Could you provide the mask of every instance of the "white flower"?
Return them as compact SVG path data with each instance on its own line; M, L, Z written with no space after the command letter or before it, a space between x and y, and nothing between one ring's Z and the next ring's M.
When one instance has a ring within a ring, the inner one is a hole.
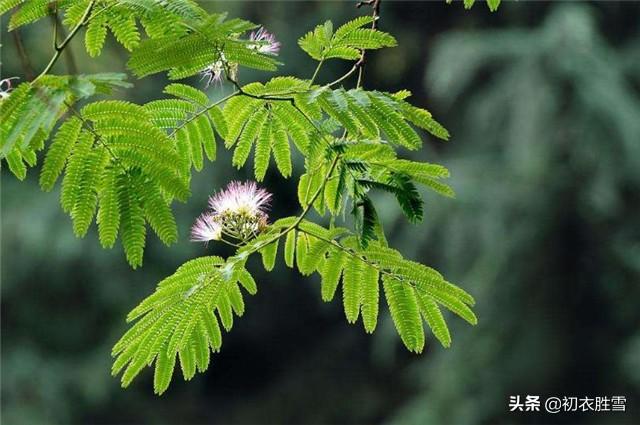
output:
M249 216L266 216L266 211L269 205L272 195L263 189L259 189L255 182L243 182L234 181L228 184L226 189L209 198L209 206L215 215L234 214L245 214Z
M210 65L199 73L202 75L201 80L207 78L206 87L209 87L211 84L213 82L221 84L222 82L222 78L224 71L224 63L219 60Z
M233 181L225 189L210 197L209 202L210 210L201 215L192 226L191 241L200 241L221 240L236 246L229 239L245 243L254 238L268 226L268 218L267 211L272 195L263 189L258 188L255 182L241 182Z
M206 79L205 87L209 87L212 83L221 84L226 72L230 80L237 81L238 63L232 62L228 62L223 52L220 52L219 58L200 72L201 80ZM281 43L276 40L275 36L262 27L255 31L251 32L249 38L247 46L251 49L255 50L260 53L272 55L277 55L280 49Z
M279 52L281 46L280 42L276 40L275 36L267 31L263 26L256 31L250 33L249 41L254 42L251 46L259 52L264 54L277 55Z
M217 60L200 72L201 80L207 78L206 87L207 88L213 83L221 85L225 73L232 80L237 80L238 67L238 63L234 62L228 62L223 52L220 52L218 61Z
M220 240L222 235L222 227L211 213L205 213L197 218L191 230L191 241L200 242L208 242L214 240Z
M10 77L12 78L8 78L0 80L0 100L3 100L9 97L12 90L12 87L11 80L18 79L20 79L17 77Z

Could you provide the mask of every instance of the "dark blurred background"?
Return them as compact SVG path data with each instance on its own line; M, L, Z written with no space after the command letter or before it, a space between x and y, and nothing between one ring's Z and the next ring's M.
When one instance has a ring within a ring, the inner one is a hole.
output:
M58 190L42 194L33 169L23 184L2 169L2 424L253 424L332 424L363 423L424 424L500 424L515 423L640 424L640 2L505 2L495 14L479 3L471 11L439 1L382 2L380 27L397 36L400 47L370 54L364 86L386 90L411 89L414 103L429 109L454 135L448 144L427 137L424 150L410 157L444 164L450 168L457 199L444 199L425 193L426 219L418 226L407 224L390 198L376 199L391 243L409 257L435 267L476 296L479 324L472 328L449 314L454 343L445 350L430 335L423 355L408 354L401 345L385 308L374 336L346 323L340 302L321 303L318 277L304 278L281 265L269 275L255 261L252 267L260 287L258 296L248 298L245 315L224 338L222 353L215 355L209 370L186 384L176 372L170 390L159 398L152 393L152 370L147 370L125 391L110 374L110 348L125 329L124 315L154 288L155 284L187 259L220 249L188 243L187 234L193 219L205 205L207 196L231 179L250 178L251 167L236 172L226 151L194 178L192 199L176 207L181 242L167 249L154 237L149 237L142 270L129 269L120 248L101 250L94 228L82 241L73 237L70 221L58 206ZM282 41L283 74L310 76L314 65L296 45L297 38L328 18L339 24L368 10L357 10L353 1L209 2L205 7L264 24ZM627 396L627 412L556 415L508 412L509 395ZM79 38L72 47L81 72L123 71L127 54L112 42L97 61L87 58ZM25 45L38 71L51 56L48 20L22 29ZM295 182L270 172L264 185L277 195L273 218L296 213ZM164 75L138 81L125 95L140 103L162 97ZM3 77L24 74L3 23ZM351 65L335 61L320 78L329 82ZM268 74L242 71L242 82L268 79ZM231 87L211 87L212 99L230 93ZM65 73L62 60L55 71ZM196 77L188 82L203 87Z

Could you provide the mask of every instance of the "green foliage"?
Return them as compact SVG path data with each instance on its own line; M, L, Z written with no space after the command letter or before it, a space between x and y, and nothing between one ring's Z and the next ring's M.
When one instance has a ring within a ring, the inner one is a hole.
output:
M65 40L42 75L33 82L20 84L2 103L1 152L11 171L22 180L52 134L40 175L40 186L48 192L62 176L61 208L71 216L75 235L85 237L95 219L101 246L111 249L119 238L127 260L134 269L142 265L148 225L166 246L178 241L178 227L171 208L174 200L185 202L190 195L191 172L216 159L219 139L233 152L232 165L244 167L253 149L253 174L261 182L273 163L284 179L292 176L294 147L304 159L304 170L297 185L301 215L278 220L251 240L243 240L231 258L207 257L189 261L157 286L157 290L130 313L128 321L137 321L114 347L113 375L123 372L122 383L126 387L145 366L155 363L154 388L158 395L167 389L178 357L186 381L208 367L211 350L218 351L221 345L220 323L229 332L236 317L245 311L240 285L253 295L257 286L244 265L250 255L260 251L265 270L275 266L280 239L284 238L284 263L305 275L320 274L322 300L331 301L340 287L346 320L353 324L361 318L366 333L372 333L377 325L381 295L385 300L401 340L410 352L422 352L425 342L423 320L444 347L452 341L440 307L446 308L473 325L478 321L470 308L474 298L432 269L404 258L388 246L371 194L372 190L392 193L409 222L417 223L424 217L419 185L451 197L454 191L441 181L449 175L443 166L400 159L398 149L417 150L422 146L422 131L446 141L450 133L425 110L408 102L409 92L388 93L362 88L359 80L353 89L342 86L361 65L367 51L396 45L395 37L376 29L374 17L359 17L334 30L331 21L319 26L299 40L300 47L319 63L311 81L285 75L244 85L237 83L238 67L272 71L279 65L273 55L263 54L255 41L240 38L257 25L241 19L227 19L225 14L208 14L190 0L171 2L152 0L2 1L0 12L20 5L9 21L12 29L61 12L72 37L86 25L85 46L91 57L101 53L108 31L131 53L128 66L138 78L166 71L170 79L182 79L211 68L228 79L236 91L212 103L204 92L181 83L168 84L163 93L169 96L140 105L125 101L101 100L74 107L77 101L127 85L120 74L68 77L46 76L69 39ZM314 83L324 60L335 58L356 61L351 71L335 82L322 85ZM321 216L330 215L332 225L328 229L304 219L313 207ZM333 225L348 209L353 217L353 231Z
M112 370L113 376L122 372L122 386L127 387L144 367L155 362L154 389L157 394L162 394L169 386L177 356L185 380L190 380L196 373L206 371L210 361L210 353L220 351L222 340L221 327L228 332L233 327L233 315L240 317L244 312L244 302L240 287L252 295L257 292L256 284L244 267L244 260L234 257L226 260L212 256L199 258L185 263L172 275L159 283L155 293L148 297L129 313L126 321L135 323L114 346L112 353L116 358Z
M55 10L55 4L60 2L61 6L68 5L72 2L68 0L57 2L50 0L43 0L17 1L4 1L0 8L0 12L4 13L20 3L20 8L12 15L9 21L9 29L13 29L31 23L49 15Z
M240 249L236 255L226 260L218 257L203 257L187 262L171 276L159 283L155 293L149 296L128 315L127 322L138 320L113 348L115 358L113 374L118 374L127 366L122 377L122 386L128 386L133 378L146 366L155 362L154 386L156 393L163 393L168 387L177 355L179 356L185 381L191 379L195 373L194 364L200 365L197 371L204 371L209 363L210 350L219 351L221 343L219 319L227 332L233 325L233 313L240 317L245 310L239 285L253 295L256 291L255 282L245 267L249 255L260 251L266 269L270 271L276 258L279 238L286 234L284 254L287 265L294 266L304 275L320 273L322 300L331 302L338 287L342 287L343 305L347 321L354 324L361 316L366 333L373 333L377 324L380 294L383 293L397 331L408 350L418 353L422 351L425 343L423 319L443 346L448 347L451 341L449 330L440 310L442 306L474 325L478 322L470 308L474 303L473 298L460 288L448 282L435 270L405 259L396 251L374 241L365 249L360 248L355 238L344 228L324 228L312 222L289 217L275 222L268 231Z
M186 33L186 28L183 23L202 19L205 15L204 10L191 0L173 0L169 2L154 0L33 0L3 0L0 4L0 14L4 14L16 6L21 5L11 16L8 29L12 30L37 21L48 16L63 15L63 23L70 28L86 26L85 47L91 57L98 56L102 50L109 29L116 40L130 52L139 45L141 39L140 26L144 29L148 37L155 38L167 36L177 37Z
M15 7L25 2L27 0L0 0L0 14L3 14Z
M365 240L370 238L376 221L374 208L365 194L371 189L381 189L394 194L410 221L419 221L422 217L421 199L414 184L418 183L446 196L453 196L453 191L439 180L448 177L448 172L444 167L398 159L390 145L397 145L416 150L422 143L420 137L410 124L426 130L436 137L447 140L450 134L425 110L411 105L403 99L409 94L395 95L360 89L347 90L324 87L310 87L302 81L291 77L277 77L264 84L254 83L241 87L246 96L237 96L225 103L224 112L228 127L225 146L234 147L233 164L241 168L250 156L251 148L255 146L254 173L257 180L262 180L267 169L271 152L282 175L286 177L291 173L290 149L285 140L286 134L306 159L306 173L301 177L298 189L299 202L303 207L316 190L324 184L323 177L329 166L329 160L335 151L341 152L341 162L331 177L323 198L316 199L314 206L323 215L326 208L335 215L345 204L345 192L356 200L354 211L366 219L362 234ZM323 131L322 126L326 120L332 120L342 126L352 140L337 139ZM328 148L328 154L322 155L322 145Z
M454 191L440 180L449 176L448 170L441 165L398 159L394 150L387 144L370 140L362 141L339 141L333 144L330 155L337 151L339 160L338 164L332 172L326 185L322 188L323 196L315 199L313 206L321 215L327 210L333 215L339 215L344 209L349 198L353 199L351 212L354 217L357 232L363 245L377 237L376 230L379 226L377 213L369 195L372 189L393 194L406 217L412 222L419 222L423 215L422 199L415 184L420 184L444 196L454 196ZM315 161L307 160L307 173L301 176L298 186L298 198L301 206L305 206L316 191L322 187L324 175L328 172L330 164L321 158Z
M487 5L489 9L493 12L497 11L498 8L501 2L501 0L486 0ZM465 9L471 9L475 3L476 0L463 0L463 2ZM451 3L454 1L452 0L447 0L447 3Z
M116 87L131 87L124 80L125 76L121 74L94 74L92 75L64 76L45 76L32 83L25 82L16 87L9 97L0 104L0 159L6 159L10 170L21 180L26 177L27 166L36 166L36 152L42 150L45 142L57 122L67 111L74 102L99 94L108 94ZM66 150L70 149L70 141L60 140L55 146L51 164L45 172L45 186L48 186L56 171L61 165Z
M397 43L394 37L385 32L362 27L373 22L374 17L364 16L355 19L341 26L334 33L332 21L328 21L308 33L299 40L300 47L314 59L319 61L335 58L350 60L360 59L361 51L395 46Z
M95 18L90 21L87 28L85 38L85 47L88 54L92 57L98 56L101 52L105 42L107 34L106 19L105 15L102 15Z
M348 322L355 323L361 314L366 332L373 332L376 326L378 313L379 279L383 282L385 297L398 332L407 348L412 351L421 352L424 344L424 335L421 314L437 338L445 347L450 345L449 331L439 309L440 304L472 324L477 324L477 319L469 307L474 304L473 298L460 288L448 282L435 270L403 258L400 253L377 242L371 242L365 249L361 248L353 236L346 235L348 230L339 228L326 229L307 221L299 223L295 253L297 266L302 274L321 273L322 300L331 301L337 288L342 281L344 311Z
M211 161L216 157L215 129L218 134L226 135L226 122L218 107L207 107L208 100L205 94L188 86L177 84L167 86L166 92L180 98L154 101L142 106L120 101L102 101L90 103L78 111L72 106L74 102L98 94L109 94L114 87L129 87L122 74L97 74L86 76L71 77L45 76L32 83L21 83L2 104L2 155L10 169L18 178L25 179L27 166L36 166L36 152L45 148L45 143L60 118L71 114L58 128L46 153L40 176L42 190L51 191L62 174L61 206L72 217L74 233L80 238L86 235L95 216L101 246L111 249L120 233L127 260L135 268L142 264L147 222L165 244L169 245L177 241L177 227L170 205L173 200L185 201L188 197L191 168L202 169L204 155Z
M147 222L167 246L177 240L177 227L169 206L172 199L185 201L189 195L188 176L182 174L179 168L180 158L175 145L160 128L153 125L151 116L145 108L131 103L118 101L93 102L82 109L78 117L73 117L61 126L47 155L41 176L41 185L44 190L50 190L61 172L67 155L71 154L66 167L61 198L63 209L71 214L76 236L85 236L97 206L100 212L98 216L100 241L105 248L113 246L119 228L121 228L122 242L128 261L134 268L141 265Z
M262 98L246 96L236 96L226 103L223 111L228 127L225 143L227 147L234 147L233 164L239 168L243 166L249 157L251 148L255 146L254 163L255 176L258 181L262 180L268 167L270 156L274 157L276 167L284 177L289 177L292 172L291 152L289 143L290 139L301 153L306 153L314 130L313 124L307 119L305 115L293 106L293 97L290 97L291 101L281 100L284 94L292 95L307 89L307 85L303 81L290 77L276 77L265 84L253 83L242 88L245 93Z
M300 98L299 104L303 101L317 104L320 109L342 126L355 138L384 140L391 143L413 150L420 148L422 142L419 135L411 128L410 124L426 130L434 136L443 140L448 140L449 134L441 125L434 120L428 111L411 105L407 102L393 95L376 91L369 91L358 88L349 90L339 89L330 89L324 86L312 91L306 98Z
M216 133L221 139L227 135L227 123L219 107L215 105L210 106L206 94L190 86L175 83L167 86L164 92L174 96L179 99L165 99L149 103L144 106L150 113L155 124L167 130L171 129L170 136L175 138L175 142L180 155L182 173L188 176L191 166L199 171L204 167L204 156L210 161L216 160L217 150Z
M128 65L135 75L142 77L167 70L170 79L181 79L195 74L217 61L232 62L240 66L263 70L275 70L278 62L270 56L262 54L251 48L244 42L237 39L238 35L256 27L250 22L238 19L226 20L224 14L217 14L189 24L194 30L176 35L171 34L145 40L140 45L132 54Z

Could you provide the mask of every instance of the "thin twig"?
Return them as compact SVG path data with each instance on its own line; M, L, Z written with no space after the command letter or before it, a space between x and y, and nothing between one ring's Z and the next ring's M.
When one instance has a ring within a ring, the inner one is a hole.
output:
M232 83L241 96L242 95L253 98L263 100L283 101L287 101L293 103L295 98L291 97L285 97L265 95L255 95L244 91L237 81L231 78L229 73L225 71L225 73L227 76L227 80ZM288 94L296 94L300 92L292 92Z
M358 60L352 67L348 72L341 77L325 85L325 87L331 87L347 79L361 67L360 63Z
M87 22L90 14L97 0L92 0L89 4L78 23L70 32L59 46L54 40L55 48L55 52L53 56L45 68L38 76L34 81L37 80L48 73L53 67L59 58L61 54L82 26L84 26Z
M65 101L65 104L69 109L81 122L84 127L91 133L95 136L97 141L105 148L112 158L123 170L125 174L129 172L124 166L120 160L115 154L109 145L107 144L99 133L97 133L91 124L84 118L80 112L75 109L73 105Z
M324 86L328 88L340 83L348 78L357 71L358 73L357 87L361 86L366 58L366 50L362 49L360 58L356 61L346 74ZM373 21L371 27L373 30L377 29L377 24L380 14L380 6L381 0L365 0L357 3L355 7L360 8L363 6L371 6L373 11L372 13ZM314 80L322 62L321 61L312 79L312 83Z
M182 123L178 127L174 128L172 132L169 135L169 137L173 137L179 130L210 110L221 103L225 102L231 98L240 94L241 93L237 91L213 103L197 113Z
M358 259L365 264L377 270L380 274L390 276L408 284L417 291L424 293L424 289L420 288L412 281L402 275L386 269L378 263L367 259L366 257L351 249L344 246L335 240L329 239L307 231L303 229L296 229L299 231L312 237L329 244L354 258Z
M315 129L320 135L322 139L327 145L330 149L332 146L331 142L326 139L326 135L308 115L294 103L292 106L302 114L306 120L310 122ZM348 167L346 167L347 171L351 176L355 181L356 178L352 170ZM344 140L347 134L346 128L339 140Z
M372 13L373 21L371 27L372 31L377 29L377 24L380 14L380 6L381 0L365 0L360 2L355 6L358 8L367 5L372 7ZM366 61L366 50L362 49L361 56L354 66L358 68L358 72L357 87L361 86L363 77L364 69Z
M238 94L257 99L264 100L283 101L287 101L293 103L295 98L291 97L282 97L285 96L294 95L303 92L296 91L285 93L279 96L263 95L257 95L246 92L239 83L236 79L232 78L232 74L229 63L224 59L224 55L222 50L218 47L216 47L219 59L222 64L224 68L224 73L227 79L237 90ZM202 33L194 28L197 31L207 38L207 35Z
M339 153L333 160L326 175L325 176L323 181L318 189L301 212L297 217L294 223L282 230L271 238L255 247L248 253L250 254L256 252L286 235L291 231L297 229L302 221L312 208L313 204L323 191L326 184L340 159Z
M54 51L58 51L58 28L59 20L57 19L58 15L58 6L57 2L54 2L53 7L54 5L54 14L50 15L52 20L53 27L52 46Z
M395 274L388 272L382 268L376 263L369 261L368 260L351 249L345 247L336 241L331 239L328 239L313 233L306 231L302 229L297 229L301 232L313 237L326 243L330 244L346 253L351 256L360 260L366 264L372 267L377 269L381 273L392 274L396 276Z
M58 41L58 37L62 35L63 41L67 36L66 31L62 23L59 15L57 9L52 18L54 25L54 50L58 49L59 47L57 43ZM75 59L73 52L71 48L65 50L65 60L67 72L69 75L77 74L77 67Z
M309 82L308 87L311 87L313 84L315 80L318 75L321 68L324 62L324 59L323 59L319 61L317 66Z

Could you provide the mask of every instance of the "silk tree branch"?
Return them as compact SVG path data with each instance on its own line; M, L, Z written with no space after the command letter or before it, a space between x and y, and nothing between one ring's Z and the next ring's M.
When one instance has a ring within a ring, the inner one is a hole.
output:
M88 21L90 15L97 0L92 0L87 7L78 23L76 25L69 33L61 43L62 44L58 45L54 37L54 48L55 52L53 56L45 68L38 76L34 81L49 73L58 60L64 50L77 33L81 27L85 25Z
M53 37L53 46L54 50L58 50L58 39L61 35L63 39L66 39L67 35L64 27L61 22L56 3L55 13L51 17L54 28ZM65 58L66 66L68 74L77 74L77 67L76 63L75 58L71 49L66 49L65 54Z
M401 275L388 270L380 265L379 263L367 259L366 256L360 254L352 249L346 247L336 240L326 238L305 230L303 229L298 229L298 231L328 244L350 256L360 261L366 265L375 269L382 275L390 276L407 284L420 293L425 293L422 289L417 287L415 283L407 279Z
M75 116L81 121L83 127L85 127L89 132L93 134L99 144L103 146L112 158L114 162L118 164L126 174L128 174L128 170L122 163L112 150L108 143L106 143L100 134L96 132L92 125L91 125L73 105L65 101L64 103L72 113Z
M285 236L290 232L298 228L302 221L310 211L314 203L323 191L334 170L340 159L340 155L338 153L333 160L321 184L302 211L291 225L280 231L272 237L254 247L246 253L247 256L252 254Z
M331 87L344 81L356 72L358 72L357 88L361 86L365 62L366 62L366 50L363 49L359 58L345 74L337 79L325 85L324 87ZM380 16L380 6L381 0L365 0L357 3L356 6L358 9L364 6L372 6L372 13L373 21L370 29L377 30L377 22ZM312 78L311 83L314 81L324 60L323 58L320 62ZM312 84L308 85L311 87Z
M174 136L179 130L187 125L216 106L236 96L242 94L238 91L236 91L231 94L223 98L218 100L207 106L203 109L186 120L178 126L173 129L169 136L170 138Z
M377 29L377 22L380 16L380 6L381 0L364 0L366 1L361 1L356 5L357 9L365 5L370 5L372 8L372 13L373 21L371 27L372 31ZM354 67L358 69L358 74L357 87L361 87L364 70L364 68L366 61L366 50L362 50L361 56L354 66Z

